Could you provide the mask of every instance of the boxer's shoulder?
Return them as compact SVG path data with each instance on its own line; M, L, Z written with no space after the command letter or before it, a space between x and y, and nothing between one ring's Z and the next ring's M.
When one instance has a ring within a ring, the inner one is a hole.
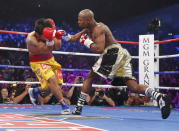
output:
M105 30L106 26L107 27L104 23L100 22L100 24L99 22L95 28L97 30L101 29L99 30Z
M30 32L27 37L27 41L30 41L35 38L35 32L33 31L34 32Z

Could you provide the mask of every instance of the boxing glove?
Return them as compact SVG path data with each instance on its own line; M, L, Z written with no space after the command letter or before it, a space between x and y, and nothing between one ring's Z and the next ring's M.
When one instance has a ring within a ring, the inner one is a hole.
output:
M53 46L54 44L53 38L55 37L56 31L54 28L46 27L43 29L42 36L45 40L46 38L46 42L47 46Z
M63 36L66 32L63 30L59 30L55 33L55 37L60 40L64 39L61 37L63 37L62 34Z
M86 34L82 34L80 38L80 43L84 45L89 48L91 47L91 44L95 43L89 38L90 37Z

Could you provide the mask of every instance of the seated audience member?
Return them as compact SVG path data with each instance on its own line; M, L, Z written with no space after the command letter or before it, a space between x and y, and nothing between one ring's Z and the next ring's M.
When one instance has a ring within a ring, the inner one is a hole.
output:
M129 93L128 98L125 104L131 106L133 106L144 105L144 101L142 97L140 96L138 95L140 94L133 93Z
M28 91L29 85L26 85L24 88L19 86L20 85L13 84L12 88L14 88L12 92L13 93L9 93L7 88L2 88L1 90L1 94L0 103L7 104L20 104L18 103L23 104L28 104L25 102L21 102L24 101L26 96L28 95ZM21 88L18 88L19 87Z
M14 104L18 104L16 103L21 104L29 104L30 103L30 99L28 93L29 88L31 88L31 85L27 84L23 85L17 85L15 88L14 86L15 90L13 93L14 94L13 98Z
M89 103L90 105L99 106L115 106L115 103L111 98L108 92L104 91L102 88L96 87L98 88L94 88L93 92L92 90L90 94L90 99Z
M67 95L68 98L70 99L71 105L76 105L77 103L77 101L81 91L81 87L76 87L72 86L68 92ZM78 76L78 78L77 76L74 82L74 84L82 84L84 79L82 76ZM88 96L86 101L89 102L89 98Z
M124 105L125 101L126 102L128 98L128 92L127 88L110 88L108 91L111 97L115 103L116 106Z
M0 103L7 104L12 104L13 102L12 98L9 96L8 89L6 88L2 88L1 91Z
M144 102L144 106L154 106L153 100L150 98L146 96L143 96L142 98Z

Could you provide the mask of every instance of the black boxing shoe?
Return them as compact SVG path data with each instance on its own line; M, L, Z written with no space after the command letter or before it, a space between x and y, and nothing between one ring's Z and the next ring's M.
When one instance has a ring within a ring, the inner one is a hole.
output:
M81 115L82 111L82 106L76 106L74 110L72 112L73 115Z
M160 96L159 97L157 101L158 101L158 104L161 110L161 114L163 119L167 119L169 117L171 110L170 104L171 106L170 100L168 96L164 94L163 94Z

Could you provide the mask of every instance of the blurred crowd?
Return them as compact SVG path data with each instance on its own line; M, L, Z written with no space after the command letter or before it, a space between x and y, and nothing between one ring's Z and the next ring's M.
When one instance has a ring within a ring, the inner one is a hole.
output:
M92 88L88 97L85 103L89 105L102 106L109 106L132 105L136 106L140 105L153 106L152 100L147 97L131 92L126 88L112 88L106 89L98 87L100 88ZM0 84L0 103L29 104L30 102L28 94L28 89L36 87L40 85L11 84ZM79 69L90 69L97 58L93 57L80 56L66 55L54 55L56 60L62 65L62 68ZM0 80L13 81L37 81L35 74L28 68L24 68L24 69L1 67L0 72ZM8 65L29 66L28 52L0 50L0 65ZM26 42L25 44L26 35L18 35L6 34L2 33L0 36L0 47L7 47L26 48ZM0 21L0 28L4 30L24 32L29 32L33 31L34 21L33 19L27 19L24 23L20 21L21 22L6 22ZM130 29L130 33L121 29L119 25L112 26L112 30L117 40L137 41L137 35L135 30L131 30ZM88 72L75 72L63 71L63 75L64 83L82 83ZM76 87L65 86L63 89L63 94L66 100L70 104L76 104L80 91L81 87ZM160 85L163 86L175 87L179 86L179 79L178 74L166 74L164 75L160 75ZM160 71L177 71L179 67L178 66L179 62L177 57L173 59L161 59L160 64ZM60 51L75 52L81 52L94 53L78 43L71 43L63 41L62 47ZM39 104L59 104L55 97L49 92L42 92L40 102ZM161 91L169 94L172 99L172 103L174 108L179 108L179 91L175 90L161 90ZM79 31L71 26L71 25L64 22L57 28L66 30L69 34L74 34ZM122 45L133 55L138 55L138 45ZM165 46L161 48L160 52L168 54L169 52L172 54L176 53L173 48L167 48ZM110 84L110 81L99 77L94 83L99 84ZM132 60L134 71L138 71L138 63L136 60ZM131 32L134 32L133 35ZM136 74L136 78L138 78Z

